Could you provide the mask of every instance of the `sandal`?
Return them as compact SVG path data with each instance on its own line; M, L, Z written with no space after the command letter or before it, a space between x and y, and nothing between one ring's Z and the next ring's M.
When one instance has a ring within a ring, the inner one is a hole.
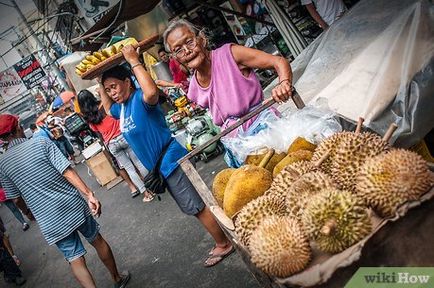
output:
M13 255L12 257L17 266L20 266L21 264L20 260L19 259L16 255Z
M223 260L225 258L231 254L235 251L234 247L230 243L230 245L226 250L221 253L217 254L212 254L205 260L204 265L206 267L211 267L217 264ZM215 246L213 249L214 250Z
M139 194L140 196L140 192L136 190L136 191L131 193L131 197L134 198L138 196Z
M143 196L145 197L141 200L145 203L150 202L155 198L155 195L153 194L148 195L150 196Z

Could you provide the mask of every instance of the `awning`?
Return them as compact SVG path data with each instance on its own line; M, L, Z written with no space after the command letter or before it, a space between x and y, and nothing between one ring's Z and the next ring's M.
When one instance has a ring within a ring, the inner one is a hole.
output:
M95 36L102 32L106 27L110 27L102 36L110 35L111 32L124 22L135 18L151 11L161 0L149 0L145 1L139 0L122 0L112 7L109 12L105 15L93 26L78 38L71 40L74 51L96 50L102 45L98 43L89 43L90 36ZM121 3L122 5L121 9L119 13Z

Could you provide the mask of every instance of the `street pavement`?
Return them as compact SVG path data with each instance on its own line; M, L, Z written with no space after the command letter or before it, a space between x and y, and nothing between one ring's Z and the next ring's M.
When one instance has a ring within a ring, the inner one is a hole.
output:
M102 203L102 216L97 220L101 225L101 233L111 246L120 270L129 270L132 277L127 287L202 288L248 287L255 288L260 286L249 272L238 254L234 253L219 264L211 268L206 268L202 265L208 253L214 242L195 217L184 215L168 193L162 194L161 201L157 200L144 204L139 197L132 199L126 184L122 182L109 190L100 186L93 177L88 174L87 167L81 163L75 168ZM77 283L70 272L69 266L55 246L48 246L42 236L36 223L32 221L30 229L25 232L21 230L21 225L3 204L0 208L0 214L10 235L10 239L16 254L22 262L21 269L28 282L23 287L78 287ZM113 287L109 275L92 246L83 239L87 251L86 260L89 268L94 276L98 287ZM222 168L222 155L206 164L199 162L197 168L209 184L213 174ZM9 287L4 281L0 276L0 287Z

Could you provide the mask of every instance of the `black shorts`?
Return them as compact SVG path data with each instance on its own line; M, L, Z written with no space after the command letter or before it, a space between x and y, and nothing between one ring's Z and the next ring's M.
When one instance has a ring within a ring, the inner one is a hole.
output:
M205 204L192 184L180 166L178 166L170 175L166 180L169 192L172 196L178 205L182 212L188 215L195 215L202 211L205 207Z

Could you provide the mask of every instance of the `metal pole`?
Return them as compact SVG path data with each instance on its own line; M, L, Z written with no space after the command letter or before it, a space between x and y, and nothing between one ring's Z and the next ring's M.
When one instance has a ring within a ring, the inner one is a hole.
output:
M48 62L49 63L53 62L53 59L52 59L47 51L47 47L43 44L35 33L33 29L20 9L15 0L10 0L10 1L24 23L28 29L30 34L36 42L38 46L42 48L42 53L46 58ZM62 87L68 90L70 90L70 88L64 79L63 80L62 74L57 66L58 65L52 64L51 67L56 77L58 82L60 83Z

